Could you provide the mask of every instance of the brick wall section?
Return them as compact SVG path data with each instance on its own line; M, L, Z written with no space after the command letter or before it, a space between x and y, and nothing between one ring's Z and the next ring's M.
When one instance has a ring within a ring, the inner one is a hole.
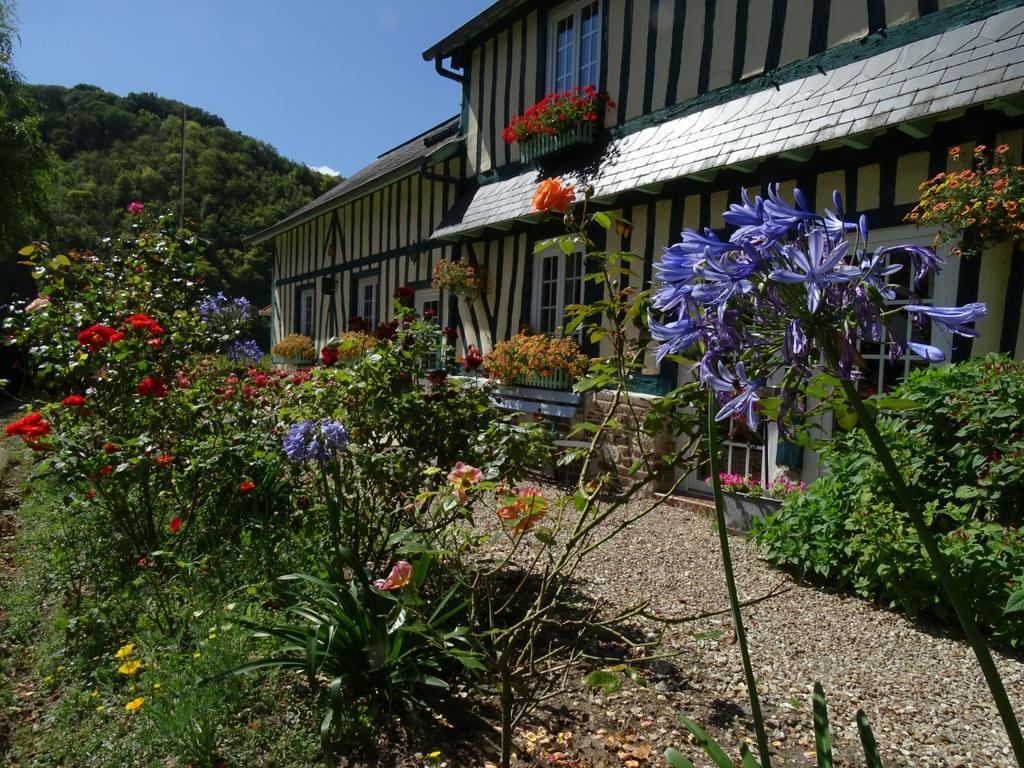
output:
M601 472L611 472L624 485L647 476L643 467L632 477L628 472L635 460L645 454L656 459L674 449L674 441L668 434L661 433L653 437L642 436L639 441L632 429L635 420L642 424L649 409L652 399L647 396L636 394L629 396L629 403L625 399L617 406L614 418L626 429L608 432L600 447ZM601 391L594 393L588 393L581 404L582 419L591 423L601 423L609 412L614 400L614 393L610 391ZM668 474L658 478L647 493L666 491L671 485L672 479Z

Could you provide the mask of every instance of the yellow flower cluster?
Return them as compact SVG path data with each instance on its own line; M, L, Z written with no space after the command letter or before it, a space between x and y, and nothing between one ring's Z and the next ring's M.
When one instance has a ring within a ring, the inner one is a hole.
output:
M506 341L499 342L492 351L485 356L484 365L489 375L505 384L512 384L517 378L531 376L547 377L562 370L570 380L576 380L586 372L590 362L588 357L582 353L572 337L557 338L544 335L531 335L519 334Z
M351 331L342 333L332 341L331 346L337 350L340 360L352 360L360 357L375 346L376 341L374 337L362 332Z
M283 339L275 344L272 349L272 354L277 357L293 360L312 360L316 355L316 351L312 340L307 336L299 334L290 334Z

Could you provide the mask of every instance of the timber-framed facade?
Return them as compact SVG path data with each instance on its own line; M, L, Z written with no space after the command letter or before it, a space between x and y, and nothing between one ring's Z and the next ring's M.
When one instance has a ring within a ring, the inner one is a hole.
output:
M849 210L867 214L875 244L910 242L931 244L934 233L904 224L925 179L956 166L948 150L957 145L968 158L975 143L1010 145L1019 162L1024 133L1024 0L565 0L501 0L423 53L439 73L462 83L460 114L390 152L325 195L250 239L274 243L273 338L308 329L319 347L347 326L348 317L375 312L374 319L387 319L395 286L406 284L417 290L417 304L436 301L442 324L458 328L460 352L472 344L484 351L526 326L544 331L552 311L576 300L593 301L598 287L574 278L582 267L563 254L534 253L534 244L558 231L530 211L530 196L538 180L551 174L594 189L596 204L632 222L628 237L609 230L602 248L637 253L634 278L649 286L654 262L684 227L721 229L721 213L744 187L760 190L778 181L788 193L797 185L821 209L839 189ZM952 260L930 288L936 303L988 302L990 314L979 323L980 339L957 344L937 334L931 341L957 359L996 350L1024 356L1024 262L1008 244L971 260ZM558 86L590 84L615 100L594 143L539 165L523 163L519 147L501 139L506 123ZM433 267L442 256L486 266L487 283L476 301L441 295L429 286ZM778 447L770 432L757 441L737 434L725 468L769 473ZM888 386L908 371L912 361L875 360L864 350L876 387ZM651 361L638 390L671 386L688 372ZM811 479L817 470L805 461L804 478Z

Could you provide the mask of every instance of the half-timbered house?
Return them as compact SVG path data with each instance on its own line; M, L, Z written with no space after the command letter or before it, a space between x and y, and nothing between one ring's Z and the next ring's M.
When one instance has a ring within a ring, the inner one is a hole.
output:
M867 214L874 245L908 242L931 244L935 233L904 223L924 180L956 163L948 150L957 145L968 158L975 143L1009 144L1019 159L1024 131L1024 0L566 0L501 0L424 52L439 74L462 83L460 114L388 153L310 204L251 238L274 241L273 336L303 332L321 345L354 315L386 318L396 285L415 287L417 308L437 308L444 324L458 327L461 343L486 349L527 325L537 332L555 332L566 304L596 299L596 285L582 280L586 255L534 251L535 242L558 232L531 211L530 197L539 179L552 174L594 190L596 203L632 222L629 236L609 230L602 248L637 253L636 280L650 284L653 263L684 227L722 227L721 213L744 186L756 191L777 180L788 194L798 185L813 205L826 206L834 188L843 194L849 210ZM949 304L982 299L991 311L979 324L980 338L957 344L938 334L931 341L955 358L998 350L1024 355L1024 262L1006 244L972 260L952 260L930 287L932 301ZM548 161L524 163L519 145L504 143L502 133L509 120L551 92L590 84L614 99L594 140ZM486 286L476 301L441 295L429 285L433 265L444 256L486 265ZM737 435L726 456L726 469L763 476L776 463L775 437ZM919 362L885 360L865 348L871 378L878 389L890 385ZM688 372L652 361L646 376L637 381L638 393L669 386ZM817 468L808 462L803 476L813 478Z

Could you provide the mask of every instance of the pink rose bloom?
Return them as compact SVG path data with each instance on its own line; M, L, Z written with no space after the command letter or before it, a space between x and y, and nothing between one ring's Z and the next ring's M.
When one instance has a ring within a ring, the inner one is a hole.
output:
M51 303L49 299L44 297L38 297L27 305L25 309L27 313L34 313L48 307Z
M379 579L374 582L374 586L378 589L383 590L390 590L402 588L407 585L410 581L412 573L412 568L411 564L405 561L398 561L393 567L386 579Z
M465 482L472 484L480 483L483 478L482 470L460 461L456 463L455 467L447 476L448 480L455 485L459 485Z
M135 215L140 213L144 210L145 206L142 202L130 202L126 207L127 211L132 214Z

